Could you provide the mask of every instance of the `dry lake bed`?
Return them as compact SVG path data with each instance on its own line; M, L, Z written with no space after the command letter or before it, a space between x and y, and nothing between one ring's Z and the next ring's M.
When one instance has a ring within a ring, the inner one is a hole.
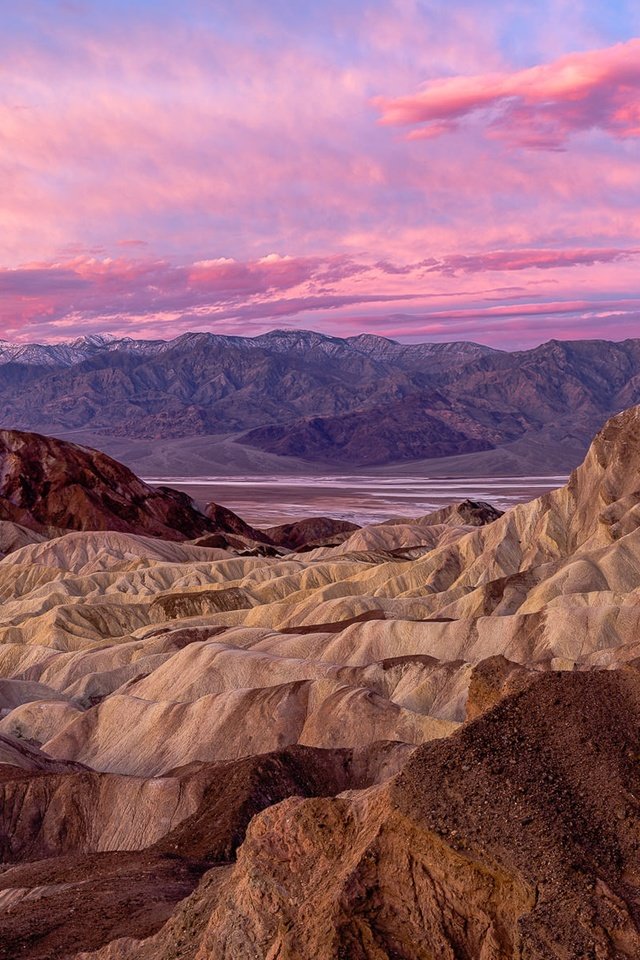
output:
M298 476L176 477L145 477L150 484L170 486L186 492L200 505L214 501L234 510L250 523L267 526L288 520L315 515L327 515L363 524L380 522L397 516L418 517L453 502L468 498L486 500L502 510L532 499L566 482L567 476L443 478L410 477L390 478L354 474L338 476Z

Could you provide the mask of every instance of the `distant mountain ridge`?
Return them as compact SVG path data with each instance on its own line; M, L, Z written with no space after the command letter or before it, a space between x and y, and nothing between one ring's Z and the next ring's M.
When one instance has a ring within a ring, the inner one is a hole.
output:
M500 469L502 451L518 450L526 473L572 468L584 453L590 438L611 415L640 401L640 341L552 341L527 351L508 352L469 342L403 344L371 333L341 339L312 331L276 330L252 338L188 332L172 340L136 340L98 335L52 345L0 343L0 426L72 438L123 456L114 446L116 439L133 443L134 454L123 457L136 468L135 441L177 443L189 438L216 438L222 461L239 453L256 463L313 464L323 468L367 468L459 457L480 457L496 450L491 469ZM188 451L180 472L190 471Z
M330 355L343 350L353 350L373 358L384 359L411 353L415 356L437 356L449 353L465 353L477 355L499 352L487 346L468 341L445 343L422 343L405 345L391 339L373 334L363 334L347 338L330 337L313 331L275 330L256 337L240 337L201 333L188 333L172 339L137 340L130 337L117 337L111 334L94 334L52 344L30 343L15 343L0 339L0 364L15 363L47 367L75 365L103 353L124 350L146 355L160 354L181 343L214 341L223 344L258 348L265 347L276 352L302 351L317 348Z
M46 367L69 366L82 362L99 353L122 349L134 350L146 353L155 352L162 347L165 341L138 341L131 338L119 338L109 334L83 336L72 340L51 344L29 343L13 343L0 339L0 364L16 363Z

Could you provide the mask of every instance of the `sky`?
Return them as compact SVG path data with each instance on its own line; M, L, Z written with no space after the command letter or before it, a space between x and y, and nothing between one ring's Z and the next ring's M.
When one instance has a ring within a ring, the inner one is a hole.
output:
M369 332L407 341L473 340L507 349L527 348L548 339L640 337L640 3L633 0L266 0L0 0L0 338L47 343L95 333L166 339L194 330L251 336L276 328L305 328L340 336Z

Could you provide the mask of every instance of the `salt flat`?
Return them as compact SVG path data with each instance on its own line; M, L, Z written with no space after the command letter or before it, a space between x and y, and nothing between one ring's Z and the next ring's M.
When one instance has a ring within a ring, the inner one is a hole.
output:
M362 524L383 522L395 517L415 517L436 510L453 502L466 499L490 501L502 510L537 497L564 484L568 478L564 475L505 477L454 477L448 478L419 476L387 477L370 474L348 474L336 476L287 475L189 476L152 476L144 478L150 485L166 485L185 492L201 505L213 500L223 503L256 525L263 526L312 515L326 515Z

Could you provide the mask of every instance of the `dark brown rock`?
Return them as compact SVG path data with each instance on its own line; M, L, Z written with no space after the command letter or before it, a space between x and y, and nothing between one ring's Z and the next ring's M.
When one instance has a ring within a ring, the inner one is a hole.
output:
M290 550L301 551L321 546L334 546L340 543L356 530L360 529L359 525L349 521L325 517L311 517L268 528L263 531L272 543Z
M501 654L482 661L474 667L471 676L466 707L466 721L472 720L496 706L504 698L523 689L541 676L541 669L538 665L536 670L508 660Z
M435 525L445 523L454 525L483 526L498 519L503 515L503 512L487 502L467 499L433 512L420 519L423 524Z
M52 527L70 530L116 530L160 537L170 540L190 539L214 528L212 522L197 510L185 494L166 488L152 488L138 478L126 467L100 452L49 437L3 429L0 433L0 519L12 521L36 530L46 530Z
M205 509L205 513L217 532L235 534L249 540L264 543L271 543L270 539L265 532L251 526L233 511L214 502L210 502Z
M448 738L418 747L394 781L360 797L286 801L254 817L236 864L223 887L209 897L206 883L184 904L160 935L137 954L123 952L118 956L163 959L174 956L178 932L194 929L181 943L182 957L214 956L223 960L243 960L257 956L294 956L300 960L464 958L468 960L579 960L634 960L640 953L638 866L640 803L640 678L635 670L586 674L548 674Z

